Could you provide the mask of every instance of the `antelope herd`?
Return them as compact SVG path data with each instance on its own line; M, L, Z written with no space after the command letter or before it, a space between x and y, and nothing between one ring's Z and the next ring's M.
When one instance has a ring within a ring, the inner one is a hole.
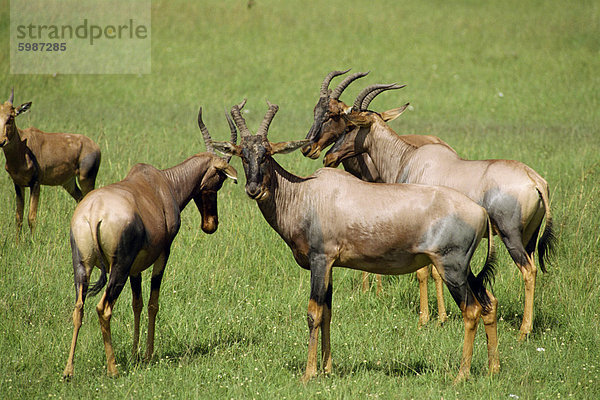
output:
M96 307L107 359L107 372L111 377L118 374L111 336L110 321L115 303L128 278L131 286L134 321L132 357L138 354L142 300L141 273L153 264L148 308L148 327L145 359L152 359L160 287L171 245L181 226L181 212L192 199L202 215L201 229L209 235L218 229L217 193L227 178L237 182L237 171L229 164L232 156L241 158L246 178L245 193L256 202L264 218L290 248L297 264L310 272L310 292L307 314L309 336L307 361L302 381L306 382L317 375L319 337L321 333L321 367L326 374L332 371L331 340L333 266L363 271L363 288L368 288L367 273L378 274L378 294L381 290L381 275L417 273L420 291L419 327L429 322L427 283L430 266L436 284L439 322L446 320L443 292L444 282L462 314L464 325L463 351L455 383L469 378L475 337L480 317L483 322L487 341L489 375L499 372L497 321L498 299L488 290L495 273L494 234L499 236L522 275L525 283L525 304L519 339L523 341L532 330L534 294L537 269L534 260L535 248L543 272L554 240L547 183L537 172L520 162L508 160L467 161L441 139L430 135L397 135L387 123L401 115L409 104L380 113L368 109L371 102L380 93L405 87L394 84L368 85L349 107L339 98L350 84L368 73L350 74L332 90L328 87L333 79L349 71L329 72L321 86L318 101L313 111L314 121L304 140L274 143L266 137L278 107L270 103L256 134L252 134L241 113L246 101L233 106L227 120L230 131L230 141L213 141L202 119L202 107L197 118L207 152L195 154L173 167L161 170L147 164L135 164L122 181L94 190L100 163L100 147L84 135L42 132L34 127L22 130L16 127L15 118L29 109L31 102L14 108L14 91L0 107L0 143L16 193L16 239L18 243L24 215L24 189L30 187L28 223L33 235L41 185L62 185L78 203L71 218L70 233L75 290L72 343L63 375L67 379L73 377L75 350L86 298L105 290ZM315 159L331 145L323 160L325 166L306 178L292 174L275 161L272 155L301 149L305 156ZM482 238L486 240L487 257L477 276L471 270L470 261ZM90 275L98 267L101 277L90 287ZM333 168L342 163L346 172Z

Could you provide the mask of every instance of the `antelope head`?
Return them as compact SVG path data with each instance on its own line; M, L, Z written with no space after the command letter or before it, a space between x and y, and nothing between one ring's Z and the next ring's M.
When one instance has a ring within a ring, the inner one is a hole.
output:
M192 196L202 216L202 230L209 234L215 232L218 226L217 193L227 178L231 179L237 184L237 172L234 167L229 164L230 156L224 158L217 155L214 149L212 139L207 128L203 122L202 117L202 108L200 108L198 116L198 124L203 136L207 151L211 156L210 166L205 173L198 188ZM231 143L237 143L237 133L233 125L231 136ZM228 118L231 128L233 124Z
M360 109L354 107L358 107L356 101L351 113L347 114L344 118L348 121L350 128L343 133L337 136L334 144L325 155L323 161L324 167L336 167L345 159L356 156L366 151L364 144L373 124L377 121L387 122L396 118L404 112L409 105L409 102L401 107L386 111L380 114L366 109L370 101L368 97L361 101ZM389 89L396 89L401 87L389 87L389 85L375 90L369 93L375 94L369 98L372 100L377 94ZM360 100L360 96L356 100Z
M0 105L0 147L4 147L12 141L18 133L15 122L15 117L28 111L32 103L30 102L23 104L17 108L13 107L14 93L14 89L11 89L11 93L7 101Z
M270 186L272 170L271 158L274 154L291 152L307 144L309 140L303 140L273 143L268 140L267 135L270 124L279 107L268 102L269 108L255 136L250 132L240 111L245 104L245 100L238 105L233 106L231 113L241 136L240 144L236 146L235 142L213 142L214 147L225 154L237 156L241 158L246 176L245 192L251 198L257 200L265 200L271 195Z
M347 73L349 70L344 71L333 71L328 74L324 80L321 86L319 99L314 109L314 121L306 137L312 142L301 149L302 153L307 157L314 159L318 158L322 150L335 141L338 136L346 130L347 126L347 122L343 119L343 115L352 109L339 99L340 95L352 82L362 77L366 76L369 72L361 72L350 75L343 80L332 92L329 88L329 84L334 77Z
M313 159L318 158L322 150L326 148L343 135L353 130L356 126L348 116L365 111L372 100L383 91L402 88L406 85L386 84L371 85L361 91L351 107L340 101L339 97L348 85L357 79L365 76L369 73L356 73L349 76L340 83L332 93L328 88L331 78L349 71L332 71L322 83L320 97L314 111L314 122L307 136L311 140L311 144L302 148L303 155ZM390 119L394 109L380 115L387 121L396 118L399 114Z

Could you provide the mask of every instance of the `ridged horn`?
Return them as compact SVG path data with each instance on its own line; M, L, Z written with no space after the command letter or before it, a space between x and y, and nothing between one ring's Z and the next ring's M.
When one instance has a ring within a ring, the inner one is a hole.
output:
M252 135L248 128L244 119L241 114L241 110L244 106L246 102L246 98L239 104L233 106L231 110L231 114L240 133L242 137L246 137Z
M235 124L228 113L227 114L227 110L225 110L225 115L231 132L230 141L231 143L236 144L237 142L237 130ZM232 157L233 156L229 155L224 157L225 161L229 163Z
M8 99L8 101L9 103L13 104L14 98L14 88L11 88L11 93Z
M336 87L332 93L331 98L338 100L343 91L349 86L349 84L356 80L369 74L369 71L365 72L363 72L355 73L347 77Z
M348 70L342 71L333 71L331 72L327 75L322 83L321 87L320 96L323 97L328 97L328 91L329 85L332 79L337 76L342 75L351 70L349 68Z
M236 145L237 141L237 130L235 124L225 109L225 114L230 130L231 133L230 138L230 142Z
M361 106L366 96L370 93L376 90L381 89L387 89L391 88L397 84L374 84L367 87L360 92L354 102L352 109L354 111L362 111Z
M262 136L266 141L268 131L270 124L272 121L279 108L277 105L271 104L267 99L267 103L269 108L258 130L257 134Z
M202 107L200 107L198 115L198 124L203 136L207 152L213 153L214 155L215 151L212 143L212 139L207 128L203 122L202 117Z
M378 95L383 92L387 90L391 90L404 88L407 85L394 85L394 86L383 88L378 89L371 92L365 97L361 104L360 110L366 110L372 100Z

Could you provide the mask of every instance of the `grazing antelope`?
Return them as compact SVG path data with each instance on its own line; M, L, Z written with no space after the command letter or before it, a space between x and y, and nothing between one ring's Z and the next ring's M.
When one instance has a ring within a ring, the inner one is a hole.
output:
M369 154L383 181L389 183L412 183L447 186L463 193L486 209L492 221L495 233L499 235L513 260L521 272L525 283L525 299L523 319L520 329L519 339L523 341L532 330L534 294L537 269L533 259L537 244L538 258L542 271L546 271L545 260L551 250L554 239L547 182L535 171L521 162L510 160L465 160L445 143L434 143L416 146L395 133L385 122L381 114L366 109L374 89L370 87L359 94L351 109L346 110L344 117L347 124L342 135L324 158L325 166L337 166L342 159L364 153ZM545 228L538 242L538 237L544 217L546 218ZM386 89L396 89L400 86L388 85Z
M16 218L17 232L16 239L18 243L23 221L25 188L30 187L30 195L28 219L28 224L32 233L34 232L40 193L40 185L61 186L78 202L89 192L94 189L96 176L100 165L101 154L99 146L86 136L66 133L49 133L43 132L33 127L23 130L16 127L15 118L29 110L32 103L28 101L17 108L13 107L14 93L12 89L9 99L0 106L0 146L3 150L6 158L6 169L14 183L16 195ZM81 189L77 186L76 177L79 182Z
M351 108L339 99L344 90L354 81L367 75L368 72L355 73L345 78L332 92L328 87L334 77L347 73L349 69L345 71L332 71L325 78L321 85L319 99L314 109L314 122L306 137L312 142L300 149L306 157L317 159L320 155L321 151L336 141L349 127L343 115ZM440 324L445 323L447 316L443 296L443 282L436 269L426 266L416 272L419 285L420 298L419 327L428 323L430 317L427 290L428 279L430 269L434 279L437 295L438 313L438 320ZM365 152L352 157L345 158L342 162L344 169L360 179L370 182L383 182L373 162ZM406 135L402 138L415 146L421 146L428 143L439 143L446 144L442 140L434 136L424 135ZM373 98L383 90L390 89L389 85L370 86L373 90L364 97L363 102L368 105ZM396 118L405 110L406 106L384 112L381 117L386 121L390 121ZM368 289L368 274L363 272L362 280L364 292ZM377 275L377 293L381 291L381 277Z
M227 177L237 181L237 171L228 163L230 158L223 159L215 154L209 132L202 121L200 108L198 120L208 152L195 154L176 166L161 171L148 164L138 164L134 166L124 180L93 191L79 204L73 215L70 234L75 283L76 303L73 315L74 332L69 357L62 376L69 378L74 374L73 360L78 333L82 323L84 302L87 296L95 295L106 285L108 272L108 285L96 308L99 318L107 360L107 373L111 376L117 375L114 352L111 340L110 320L115 303L129 276L133 296L132 305L134 316L133 357L137 355L138 347L140 318L143 302L141 295L141 272L152 265L151 292L148 305L148 327L146 359L152 358L154 346L154 332L160 286L172 243L180 227L180 213L193 198L202 216L202 230L210 234L216 231L218 225L217 202L217 193ZM88 290L90 275L95 266L101 270L100 279ZM232 142L236 142L236 137L232 135Z
M479 318L484 322L488 346L489 372L494 373L499 370L497 346L497 300L484 286L493 276L493 241L489 240L488 255L485 265L477 277L471 272L469 262L482 236L488 235L491 240L492 228L485 210L457 191L441 187L418 185L400 185L367 183L341 170L323 168L306 178L296 176L283 169L273 158L273 154L290 152L306 144L306 140L277 143L271 143L267 138L268 129L278 107L269 103L269 109L255 136L251 134L240 112L241 106L234 106L231 113L242 137L239 145L228 142L214 142L214 147L224 153L239 156L242 160L247 180L245 190L248 196L256 201L264 217L290 248L296 261L302 268L310 270L311 290L307 316L309 332L308 356L305 373L301 379L305 382L316 375L318 335L322 329L322 364L326 373L331 372L330 327L332 308L332 267L343 267L383 274L408 274L431 262L436 266L463 314L465 330L462 360L456 381L461 381L469 377L475 333Z

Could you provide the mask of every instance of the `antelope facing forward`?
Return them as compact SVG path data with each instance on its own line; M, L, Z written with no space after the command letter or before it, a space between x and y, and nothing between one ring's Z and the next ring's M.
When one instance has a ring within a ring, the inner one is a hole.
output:
M111 339L110 320L115 303L129 276L133 297L132 303L134 316L133 353L134 358L138 350L140 316L143 303L141 296L141 272L153 264L150 299L148 305L148 326L146 360L152 357L154 346L154 331L160 286L172 243L180 227L180 213L193 198L202 216L202 230L209 234L215 232L218 225L217 202L217 192L227 177L237 181L237 171L228 163L230 158L223 159L214 154L210 136L202 121L200 108L198 120L208 152L194 155L172 168L159 170L147 164L136 164L124 180L93 191L77 206L72 219L70 235L74 273L76 300L73 316L74 332L69 356L63 375L67 379L74 374L73 360L78 333L82 323L84 302L87 296L97 294L108 282L105 274L109 273L108 285L96 308L99 318L107 360L107 374L116 377L117 371ZM88 290L90 275L95 266L101 270L100 279Z
M340 170L323 168L306 178L296 176L286 171L272 158L273 154L290 152L306 144L306 140L278 143L269 143L267 136L269 125L278 109L277 105L270 105L256 135L251 134L240 112L240 106L233 106L232 115L241 134L240 146L229 142L214 142L215 148L227 154L236 155L242 159L247 180L245 190L248 196L256 201L265 219L290 247L297 263L311 273L311 290L307 316L309 332L308 359L302 380L306 381L316 375L318 335L322 328L322 364L326 373L331 372L330 327L332 308L332 267L337 266L384 274L408 274L431 262L436 266L463 314L465 331L462 360L456 382L469 377L474 338L479 318L483 318L488 344L489 372L494 373L499 370L497 347L496 299L484 286L493 274L493 247L490 239L485 266L476 278L470 270L470 260L481 238L487 234L491 240L492 228L485 210L460 193L447 188L418 185L397 185L368 183Z
M348 128L348 124L343 115L351 108L339 99L344 90L354 81L367 75L369 72L356 73L346 77L332 92L329 88L332 79L349 71L332 71L325 78L321 86L319 99L314 109L314 121L306 137L312 142L300 149L306 157L317 159L322 151L334 142ZM370 182L383 182L373 162L367 153L362 153L352 157L345 158L342 162L344 169L360 179ZM420 298L419 327L427 324L430 319L427 290L427 285L430 268L426 266L416 272L419 285ZM447 317L443 296L443 282L436 269L431 268L436 287L438 311L438 320L440 324L446 321ZM390 85L374 85L367 88L360 93L357 98L365 108L380 91L390 89ZM429 143L447 144L435 136L424 135L404 135L403 139L417 147ZM398 117L407 107L393 109L381 114L384 121L391 121ZM368 290L368 275L365 271L362 278L364 291ZM377 275L378 293L381 289L381 278Z
M344 129L337 132L341 136L323 160L326 166L336 166L342 159L365 153L369 155L385 183L414 183L450 187L464 194L487 210L495 230L504 243L511 257L521 272L525 283L525 304L519 339L524 340L532 330L534 293L537 270L533 258L537 244L540 267L545 272L545 259L551 250L554 239L547 182L535 171L521 162L510 160L464 160L446 144L428 144L416 146L395 133L385 122L380 114L368 110L359 95L352 108L345 111L343 118L346 122ZM546 218L545 228L538 242L538 237L544 217ZM401 86L387 85L387 89L395 89Z
M23 221L25 188L30 187L30 195L28 219L28 224L32 233L35 228L40 189L40 185L61 186L78 202L89 192L94 189L96 176L100 165L101 154L99 146L86 136L66 133L49 133L43 132L33 127L23 130L16 127L15 118L29 110L31 102L25 103L17 108L13 107L14 91L12 91L9 99L0 106L0 146L3 150L6 158L6 169L14 183L16 194L16 217L17 233L16 238L18 242ZM76 178L78 179L81 189L77 186Z

